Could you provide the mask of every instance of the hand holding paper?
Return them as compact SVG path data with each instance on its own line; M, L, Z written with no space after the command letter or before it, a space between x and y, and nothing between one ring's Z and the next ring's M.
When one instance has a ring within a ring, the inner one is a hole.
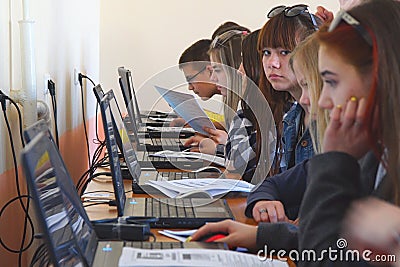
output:
M197 102L193 95L174 91L159 87L160 86L155 86L156 89L174 110L178 114L196 131L200 133L208 136L209 134L203 130L205 126L212 129L216 129L214 125Z

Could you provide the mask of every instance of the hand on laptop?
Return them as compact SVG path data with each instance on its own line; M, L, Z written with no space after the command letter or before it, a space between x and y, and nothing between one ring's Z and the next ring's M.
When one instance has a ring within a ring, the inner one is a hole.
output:
M286 215L285 212L283 204L279 201L258 201L255 205L252 212L253 217L256 222L269 222L273 223L280 222L289 222L289 220Z
M223 232L228 234L226 237L220 238L214 242L223 242L227 244L229 248L242 247L250 249L248 250L256 251L256 245L257 227L252 225L245 224L230 220L223 220L225 221L214 223L208 223L204 226L199 229L196 233L192 235L191 241L196 241L201 240L203 236L208 235L211 233L219 233Z

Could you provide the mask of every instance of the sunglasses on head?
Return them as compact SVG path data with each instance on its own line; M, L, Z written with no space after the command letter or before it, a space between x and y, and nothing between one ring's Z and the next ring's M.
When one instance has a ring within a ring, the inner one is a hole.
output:
M247 31L235 30L230 30L228 31L223 33L214 38L210 46L210 48L215 48L219 46L223 46L224 44L230 40L235 36L240 35L247 35L248 33Z
M366 29L360 24L360 22L344 10L340 10L335 17L335 18L331 23L328 29L328 32L333 32L331 31L335 30L342 20L349 25L356 29L357 31L372 48L373 44L372 39L370 35Z
M272 8L267 14L267 18L271 18L282 13L287 17L293 17L297 16L301 14L308 13L309 15L313 25L316 30L319 28L315 19L314 15L310 13L307 5L301 4L297 4L299 5L289 6L290 7L286 6L283 5Z

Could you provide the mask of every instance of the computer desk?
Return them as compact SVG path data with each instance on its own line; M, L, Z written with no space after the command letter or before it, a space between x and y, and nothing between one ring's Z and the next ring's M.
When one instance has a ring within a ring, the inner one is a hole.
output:
M256 225L256 222L252 219L247 218L244 214L244 212L246 205L246 197L242 196L234 197L226 198L228 204L231 210L236 221L252 225ZM116 207L110 206L107 204L102 204L100 205L96 205L90 206L85 208L90 219L95 220L117 217L117 211ZM106 191L113 192L113 188L112 183L110 177L101 177L97 178L89 183L85 191L85 192L102 191ZM178 242L177 240L167 237L159 233L158 230L164 230L155 228L150 231L156 236L157 241L166 242ZM125 192L131 192L132 188L131 181L127 180L124 180ZM145 197L152 197L146 194L141 194L127 193L127 197L132 197L136 198ZM288 259L287 262L289 267L294 267L296 266L293 262ZM112 192L110 199L114 199ZM172 230L184 230L182 229L169 229ZM175 171L173 170L162 170L165 171Z
M236 221L252 225L256 225L255 220L247 218L244 214L244 212L246 205L246 199L243 195L238 197L226 199ZM108 218L115 218L117 215L117 211L116 207L105 204L100 204L91 206L85 208L90 219L92 220L96 220ZM100 178L94 180L89 183L87 187L85 192L104 191L113 192L112 182L110 177L104 177L104 178L100 176ZM160 234L157 232L162 229L159 229L156 228L151 230L156 235L157 241L177 241L175 240ZM127 193L127 197L139 198L144 197L152 197L146 194L141 194ZM124 180L125 191L128 192L132 190L131 181L127 180ZM109 193L110 195L110 199L114 199L113 193Z

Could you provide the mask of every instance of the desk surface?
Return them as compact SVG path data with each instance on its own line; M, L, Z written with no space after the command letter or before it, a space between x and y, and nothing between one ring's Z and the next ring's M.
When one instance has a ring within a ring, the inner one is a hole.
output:
M226 198L227 202L233 214L236 221L252 225L256 225L256 222L252 219L247 218L244 214L244 212L246 205L246 197L238 197L236 198ZM117 217L117 211L116 207L109 206L108 204L100 204L102 205L97 205L86 207L87 214L91 220L95 220L109 218L113 218ZM85 192L103 191L106 192L110 192L111 198L113 198L113 190L111 181L110 177L106 179L100 179L90 182ZM173 242L178 240L167 237L158 233L158 231L163 229L151 229L152 233L156 235L157 241L166 242ZM128 192L132 190L131 181L124 180L125 191ZM127 197L133 197L137 198L142 197L150 197L146 194L127 194ZM288 261L288 265L291 267L296 266L292 261Z
M226 199L236 221L248 224L256 225L255 220L247 218L244 214L244 212L246 205L246 197L239 197L237 198L230 198ZM95 220L109 218L113 218L117 217L117 211L116 207L110 206L107 204L100 204L86 207L87 214L91 220ZM86 192L102 191L106 192L112 192L112 184L110 179L100 180L93 181L87 186ZM158 233L158 229L152 229L152 231L156 236L158 241L177 241L165 236ZM146 194L127 194L127 197L132 197L136 198L143 197L150 197ZM124 181L125 189L126 192L131 191L131 181ZM112 199L114 194L110 193Z

